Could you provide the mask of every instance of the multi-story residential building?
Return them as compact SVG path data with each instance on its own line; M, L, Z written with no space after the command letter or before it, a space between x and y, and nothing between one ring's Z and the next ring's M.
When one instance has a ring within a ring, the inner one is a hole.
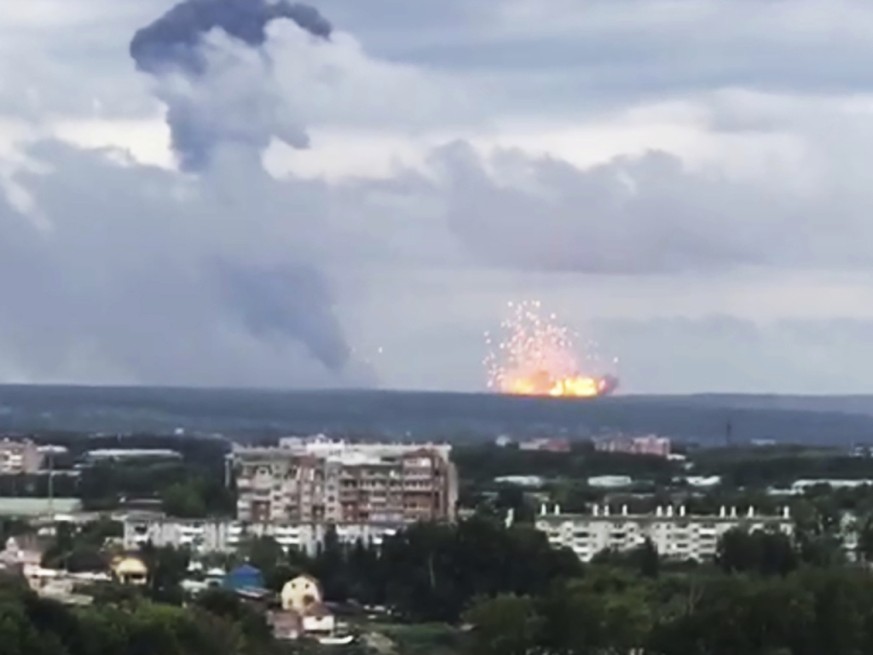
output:
M247 524L237 521L207 520L182 520L144 514L127 516L124 521L123 544L126 550L135 550L148 543L158 547L171 546L177 548L185 548L197 554L234 552L248 539L266 536L272 537L284 550L293 549L313 555L324 542L329 529L327 524L294 524L260 523ZM367 523L363 524L344 524L333 527L339 543L352 544L359 542L379 546L385 538L396 533L397 525Z
M312 524L376 524L401 525L423 520L454 520L457 495L457 478L455 466L450 459L451 446L428 444L376 444L335 442L322 439L294 439L282 439L277 447L236 447L231 455L235 469L238 495L237 518L245 523Z
M0 474L7 475L30 474L38 472L42 466L43 456L36 444L29 440L22 440L18 441L5 438L0 443Z
M536 521L536 528L544 532L553 546L570 548L583 561L589 561L598 553L605 550L628 550L643 544L648 538L662 556L686 560L706 560L715 557L719 538L730 529L739 527L749 530L772 530L787 534L793 534L793 522L786 507L778 516L756 514L753 508L741 513L735 508L722 507L718 515L691 515L686 513L685 507L657 507L655 514L629 514L625 505L616 513L612 513L608 505L600 506L594 505L591 514L562 514L558 506L549 514L544 505Z

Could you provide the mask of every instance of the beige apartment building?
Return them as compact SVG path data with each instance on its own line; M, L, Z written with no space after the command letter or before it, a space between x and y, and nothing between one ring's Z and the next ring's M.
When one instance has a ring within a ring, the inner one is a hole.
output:
M241 522L291 524L311 523L400 525L421 521L454 521L457 496L457 478L455 466L450 459L451 446L428 444L380 444L335 442L322 439L282 439L277 447L236 447L232 455L238 491L237 517Z

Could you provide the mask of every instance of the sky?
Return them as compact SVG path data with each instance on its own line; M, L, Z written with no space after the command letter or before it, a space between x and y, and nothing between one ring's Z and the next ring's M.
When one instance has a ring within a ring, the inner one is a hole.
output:
M755 392L828 394L873 393L873 187L868 176L873 156L873 4L859 0L485 0L319 0L303 5L253 0L0 0L0 382L312 388L356 387L472 391L485 389L483 333L499 326L510 302L533 299L618 362L625 393Z

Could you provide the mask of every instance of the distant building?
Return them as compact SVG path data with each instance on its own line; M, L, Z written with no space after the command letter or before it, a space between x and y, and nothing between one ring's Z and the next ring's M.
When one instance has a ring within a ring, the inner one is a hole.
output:
M321 585L318 580L311 576L301 575L287 582L283 587L280 594L282 608L285 613L298 616L300 620L300 626L304 633L317 634L332 634L336 626L334 615L324 603ZM289 625L293 622L287 621Z
M248 538L270 536L285 550L295 550L314 555L324 541L329 529L326 524L300 523L295 524L263 523L247 524L243 522L224 520L182 520L147 514L130 514L124 519L123 542L125 548L131 550L140 548L147 543L160 547L166 546L185 547L198 554L235 552ZM338 542L351 545L359 541L368 544L380 545L384 539L396 533L399 526L392 524L361 523L333 526Z
M38 447L32 440L13 440L6 438L0 440L0 475L11 475L32 474L36 473L42 468L43 456L40 452Z
M118 462L146 460L177 460L182 459L181 453L177 451L168 449L97 449L86 452L82 457L83 464L94 464L104 462Z
M633 480L631 477L622 475L605 475L601 476L594 476L587 478L587 484L591 487L606 489L615 489L628 487L633 484Z
M317 579L308 575L300 575L287 582L283 587L280 593L281 602L283 610L294 610L301 612L314 603L321 603L324 599L321 585Z
M542 476L520 475L512 475L508 476L502 476L494 478L495 483L500 484L516 486L535 489L541 487L545 484L545 480Z
M237 519L250 523L299 524L378 524L399 526L420 521L454 521L457 498L457 472L450 458L451 446L443 444L348 443L317 439L288 438L280 440L279 447L236 447L231 457L236 470L238 496Z
M148 577L148 569L144 562L138 557L131 555L119 556L112 562L111 567L112 572L116 580L122 584L141 586L146 584Z
M684 507L657 507L655 514L630 514L625 505L615 514L608 505L594 505L591 514L563 514L558 507L554 513L548 513L544 507L535 522L536 528L545 533L552 546L569 548L583 561L589 561L598 553L605 550L627 551L639 546L649 538L661 556L684 560L704 561L715 557L719 537L732 528L744 528L750 531L771 530L791 535L794 525L787 508L778 516L760 515L750 508L744 513L738 513L736 508L722 507L718 515L687 515Z
M595 442L595 450L599 452L618 453L652 456L667 458L671 455L671 442L669 438L652 435L628 438L620 437Z
M64 517L80 512L82 508L81 500L77 498L41 498L19 497L0 497L0 517L19 518L24 519Z
M526 451L548 452L555 453L571 453L571 444L569 440L564 438L540 438L526 441L520 442L518 446L519 450Z
M244 564L229 572L225 577L222 583L222 587L229 590L235 591L251 589L263 589L265 585L263 574L259 569L249 564Z
M711 476L682 476L674 477L672 481L679 483L683 482L694 488L709 488L717 486L721 484L722 480L721 476L715 475Z
M767 491L773 495L802 495L812 488L819 487L829 487L833 489L849 489L866 486L873 486L873 479L822 479L801 479L794 481L788 489L771 489Z

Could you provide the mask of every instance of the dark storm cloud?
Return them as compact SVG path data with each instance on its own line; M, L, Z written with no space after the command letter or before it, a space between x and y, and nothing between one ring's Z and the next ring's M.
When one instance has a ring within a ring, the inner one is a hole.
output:
M130 45L130 53L140 70L155 73L177 67L189 73L200 74L204 73L205 63L199 47L204 35L215 28L255 48L260 47L266 39L266 26L276 19L288 19L315 36L328 39L333 27L314 7L300 3L291 3L286 0L271 2L267 0L185 0L171 9L157 20L136 32Z

